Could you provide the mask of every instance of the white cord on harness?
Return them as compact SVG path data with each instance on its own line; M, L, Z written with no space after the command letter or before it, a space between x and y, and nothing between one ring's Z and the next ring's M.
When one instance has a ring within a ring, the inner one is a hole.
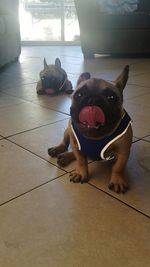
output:
M59 91L61 91L61 90L65 84L67 80L66 78L61 86L60 85Z

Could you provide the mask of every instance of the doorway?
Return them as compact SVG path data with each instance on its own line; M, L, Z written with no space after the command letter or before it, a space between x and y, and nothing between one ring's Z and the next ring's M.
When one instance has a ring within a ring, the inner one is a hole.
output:
M79 44L80 39L79 26L75 6L73 0L20 0L19 10L19 14L21 34L21 39L23 44L43 44L41 45L48 44L65 44L69 43L74 44Z

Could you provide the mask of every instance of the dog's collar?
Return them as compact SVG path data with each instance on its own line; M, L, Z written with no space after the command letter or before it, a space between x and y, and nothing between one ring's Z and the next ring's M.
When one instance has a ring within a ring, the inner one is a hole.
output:
M62 84L59 88L58 91L61 91L65 85L65 84L67 80L67 79L66 77Z

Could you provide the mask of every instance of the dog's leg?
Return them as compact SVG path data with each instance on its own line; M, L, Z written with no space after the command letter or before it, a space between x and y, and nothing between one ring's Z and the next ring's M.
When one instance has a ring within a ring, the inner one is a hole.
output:
M128 185L124 178L124 171L128 157L125 158L125 156L120 155L119 154L117 159L116 159L114 164L112 168L112 173L110 181L108 186L110 190L112 190L116 192L117 193L125 193L128 189Z
M68 148L70 143L70 137L68 131L68 127L65 131L63 140L62 141L60 144L60 145L54 147L48 148L48 154L52 157L56 157L60 154L66 151L67 151Z
M70 174L70 181L75 182L73 183L77 183L82 182L80 183L88 182L89 179L88 174L88 162L86 156L83 156L83 155L80 151L76 150L72 151L74 152L75 157L77 161L77 166L75 171L71 173Z
M68 130L67 128L64 134L64 138L60 145L53 147L48 149L48 154L53 157L57 157L57 161L58 165L60 165L62 167L66 166L74 160L75 160L75 157L73 152L66 152L70 143L70 137L68 131Z
M120 139L120 141L116 147L116 154L112 168L112 172L110 181L108 186L110 190L112 190L116 192L117 193L125 193L128 189L128 185L124 178L124 173L125 167L129 157L131 145L132 143L132 131L131 126L129 130L126 134L127 136L128 134L128 138L126 138L123 142L123 139Z
M44 94L45 94L45 93L42 87L42 82L41 81L42 80L38 81L36 88L37 94L41 95Z

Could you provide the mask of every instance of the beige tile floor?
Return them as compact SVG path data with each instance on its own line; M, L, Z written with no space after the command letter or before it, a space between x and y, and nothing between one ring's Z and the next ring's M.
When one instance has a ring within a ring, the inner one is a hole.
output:
M23 47L19 62L12 64L0 72L0 267L125 267L150 267L150 124L150 58L116 58L102 57L84 61L80 47ZM49 63L53 63L56 57L60 58L67 73L74 86L79 75L83 71L90 71L94 77L101 77L111 81L115 79L125 64L130 64L130 76L124 94L125 106L132 118L134 135L131 153L126 170L126 176L130 184L130 189L125 195L118 195L108 190L107 185L109 179L111 168L105 165L94 162L89 164L91 179L88 184L72 184L69 180L69 174L75 167L75 162L64 168L59 167L55 159L51 159L47 154L47 148L58 143L68 122L71 97L64 95L57 97L37 96L35 88L39 72L42 67L42 61L45 56Z

